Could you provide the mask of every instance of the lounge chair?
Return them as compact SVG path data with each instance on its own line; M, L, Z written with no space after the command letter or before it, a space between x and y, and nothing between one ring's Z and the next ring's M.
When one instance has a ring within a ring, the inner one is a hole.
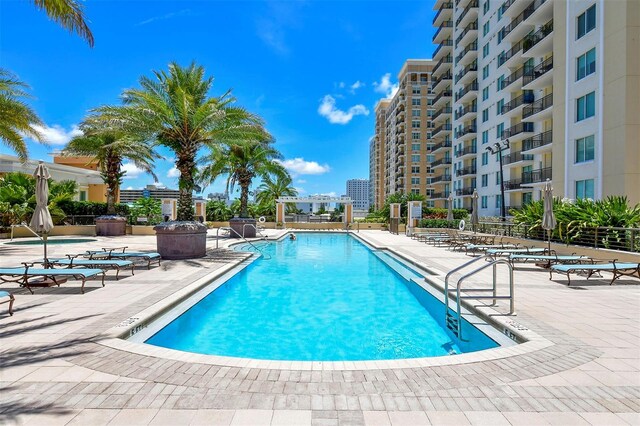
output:
M509 256L512 254L544 254L547 252L547 248L526 247L521 248L509 249L500 248L496 249L487 249L486 252L490 258L495 259L498 257L504 257Z
M141 259L147 262L147 268L150 269L151 263L157 263L160 267L161 255L156 252L125 252L128 247L124 246L125 247L108 248L104 248L100 251L87 251L87 255L89 259L130 259L134 260Z
M525 263L530 260L533 261L546 261L547 263L545 267L550 267L553 261L556 264L580 264L586 261L591 261L591 258L574 254L570 255L548 255L526 254L509 254L509 260L512 265L517 261Z
M40 268L33 268L34 263L30 262L23 262L24 267L6 268L0 268L0 281L5 282L16 282L25 287L33 294L32 287L50 286L49 284L60 286L62 282L58 279L72 277L82 281L81 291L84 295L84 287L87 279L95 276L102 275L102 286L104 287L105 272L101 269L78 268L66 269ZM29 280L36 277L41 277L50 282L33 282Z
M85 268L100 269L106 270L109 269L116 269L116 280L118 279L120 270L124 268L130 268L133 276L135 269L135 263L129 260L109 259L79 259L79 255L67 255L68 259L47 259L42 263L47 267L61 266L69 268L81 267Z
M9 307L8 312L11 317L13 314L13 306L15 299L15 297L10 293L6 291L0 291L0 304L7 303L9 303Z
M552 272L566 274L568 281L568 285L570 285L570 274L579 272L580 271L587 273L587 279L591 277L593 274L603 272L610 272L614 275L609 285L612 285L614 281L622 276L636 276L640 279L640 263L617 263L616 260L610 261L599 261L595 260L590 264L556 265L551 266L550 271L550 281L552 278ZM604 262L602 263L595 263L597 262Z
M464 246L465 254L469 254L469 252L486 251L492 249L500 249L504 250L511 249L517 249L519 246L516 244L468 244Z

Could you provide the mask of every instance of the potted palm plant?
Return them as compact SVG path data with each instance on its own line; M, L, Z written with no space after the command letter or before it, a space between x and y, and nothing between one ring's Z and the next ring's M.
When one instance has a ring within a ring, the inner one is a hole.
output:
M170 149L175 155L175 165L179 173L179 196L176 222L164 222L155 227L158 251L165 259L180 259L201 257L206 254L206 226L194 220L193 192L196 187L196 159L199 151L205 147L216 153L222 142L255 138L257 134L265 134L260 118L235 105L235 100L229 91L218 97L209 95L213 82L213 77L206 77L204 67L193 63L185 68L175 63L170 63L167 71L155 71L152 77L140 77L139 88L124 90L122 106L103 106L93 111L100 121L121 128L135 139L143 140L152 145L157 144Z

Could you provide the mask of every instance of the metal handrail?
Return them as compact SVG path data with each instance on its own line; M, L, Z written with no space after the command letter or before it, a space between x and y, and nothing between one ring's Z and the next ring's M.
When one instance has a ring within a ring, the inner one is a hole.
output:
M250 241L246 239L243 235L240 234L232 228L230 227L219 227L216 232L216 248L220 247L219 246L219 233L220 229L235 233L236 235L251 246L264 258L268 260L271 259L271 256L267 257L265 255L260 248L255 245ZM243 228L243 234L244 232L244 226Z
M256 232L256 234L258 234L263 238L261 239L266 239L266 237L257 227L257 226L251 223L246 223L244 224L243 225L242 232L242 236L244 239L245 231L245 227L248 226L253 227Z
M23 222L19 224L13 224L9 227L11 227L11 234L10 241L13 241L14 229L16 227L22 227L27 229L33 234L41 240L43 240L42 236L37 233L28 225L24 222Z

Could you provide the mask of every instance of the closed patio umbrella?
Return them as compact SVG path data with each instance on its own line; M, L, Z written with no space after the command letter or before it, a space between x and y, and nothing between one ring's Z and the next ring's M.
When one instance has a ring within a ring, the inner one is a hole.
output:
M52 218L48 209L48 199L49 195L48 180L50 177L49 171L42 161L40 161L34 173L36 180L35 194L36 198L36 205L30 224L31 229L42 235L44 246L44 259L47 260L47 237L53 226Z
M446 220L451 221L455 220L454 219L453 212L453 197L451 194L448 199L448 211L447 215Z
M478 199L479 197L476 189L474 189L474 191L472 195L472 206L471 223L475 233L476 231L478 223L479 225L478 204Z
M544 209L542 221L542 228L548 231L548 247L550 253L550 245L551 235L557 224L557 222L553 210L553 189L551 183L548 178L543 189L543 205Z

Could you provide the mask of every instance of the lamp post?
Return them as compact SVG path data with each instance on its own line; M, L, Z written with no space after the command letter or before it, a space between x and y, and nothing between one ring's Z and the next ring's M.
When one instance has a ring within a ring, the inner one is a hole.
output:
M485 148L493 154L498 153L499 155L500 179L501 201L501 219L503 222L506 221L506 210L504 188L504 177L503 164L502 151L509 148L509 141L507 138L505 141L499 142L494 143L493 146L488 146Z

